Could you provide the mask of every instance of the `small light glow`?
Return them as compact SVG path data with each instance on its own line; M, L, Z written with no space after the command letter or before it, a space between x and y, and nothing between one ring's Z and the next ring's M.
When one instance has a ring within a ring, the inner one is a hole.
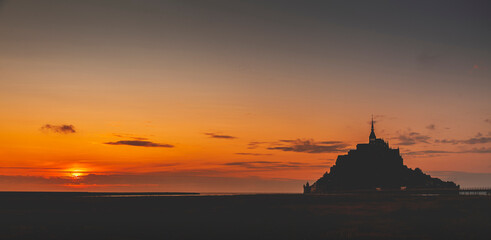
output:
M85 170L79 169L70 169L66 171L70 174L68 175L74 179L79 179L81 177L86 175L86 174Z
M81 176L83 174L79 172L72 172L71 175L72 177L77 178Z

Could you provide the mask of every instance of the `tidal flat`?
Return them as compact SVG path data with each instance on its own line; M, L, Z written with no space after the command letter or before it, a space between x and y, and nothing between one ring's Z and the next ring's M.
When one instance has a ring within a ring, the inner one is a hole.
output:
M0 197L0 239L198 239L488 239L491 234L491 198L487 196L470 196L448 195L425 196L402 194L366 194L312 195L292 194L208 195L186 194L127 194L81 193L41 193L1 192Z

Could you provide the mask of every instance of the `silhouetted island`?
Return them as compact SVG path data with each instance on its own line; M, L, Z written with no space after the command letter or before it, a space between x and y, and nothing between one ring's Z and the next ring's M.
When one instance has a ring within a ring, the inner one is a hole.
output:
M338 191L366 190L397 189L457 189L460 187L451 181L446 182L423 173L419 168L412 169L403 164L403 160L398 149L391 149L388 144L383 139L377 138L374 132L373 117L372 122L371 131L368 144L358 144L355 150L350 150L347 155L339 155L334 166L312 185L308 184L304 185L304 193L326 193Z

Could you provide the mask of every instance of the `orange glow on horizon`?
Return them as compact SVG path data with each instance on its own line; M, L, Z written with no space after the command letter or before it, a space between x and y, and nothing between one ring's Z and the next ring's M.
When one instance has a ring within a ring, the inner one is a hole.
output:
M389 142L392 148L400 148L405 165L425 171L491 173L490 58L473 41L467 46L454 42L464 39L447 37L433 42L399 29L423 32L420 28L394 28L391 23L386 32L373 26L374 22L334 20L343 15L315 14L306 18L304 14L285 14L280 11L257 18L244 15L247 11L268 11L248 4L244 11L229 11L221 18L232 21L216 21L207 15L216 11L199 10L190 4L176 4L175 8L157 7L151 11L131 11L133 4L97 4L93 1L78 1L81 7L72 7L68 4L45 4L40 1L24 4L11 1L1 5L0 45L0 190L68 190L72 188L165 191L169 189L253 191L257 189L293 192L300 191L302 183L315 181L335 163L337 156L356 148L356 144L368 142L371 115L375 118L375 135ZM146 16L160 12L157 18L170 17L167 22ZM359 27L369 23L371 31ZM86 14L85 9L92 9L94 14ZM218 7L216 13L228 8ZM418 22L404 20L399 23ZM475 39L467 34L465 39Z
M79 179L79 177L87 175L88 174L84 171L79 169L69 169L71 170L67 170L69 171L69 175L73 178L75 179Z

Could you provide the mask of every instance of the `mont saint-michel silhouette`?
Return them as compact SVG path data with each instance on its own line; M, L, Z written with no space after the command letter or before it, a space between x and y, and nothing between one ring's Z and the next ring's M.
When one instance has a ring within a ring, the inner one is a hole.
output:
M334 166L319 179L315 183L310 186L308 182L304 187L304 193L327 193L337 191L367 190L398 189L457 189L460 187L453 182L448 181L446 182L423 173L419 168L412 169L403 164L403 160L400 154L399 148L395 149L390 148L388 143L382 139L376 137L374 130L374 123L372 117L371 128L371 132L369 136L369 143L357 144L356 150L351 150L345 155L339 155Z

